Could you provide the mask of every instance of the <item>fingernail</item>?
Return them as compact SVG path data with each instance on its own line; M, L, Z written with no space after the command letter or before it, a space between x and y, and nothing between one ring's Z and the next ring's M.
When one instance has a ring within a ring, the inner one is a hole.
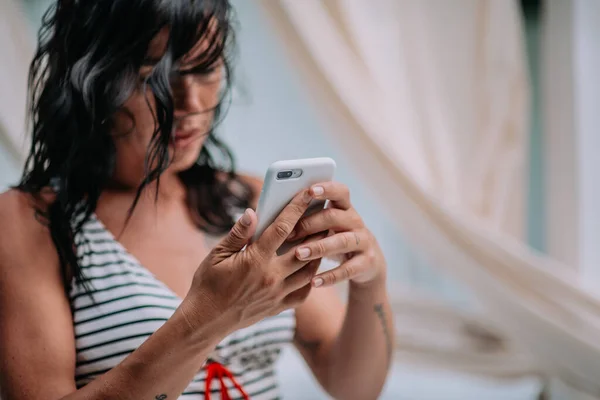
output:
M303 197L303 201L308 204L312 199L313 198L309 190L306 190L304 193Z
M313 281L313 286L315 287L319 287L323 285L324 281L322 278L315 278Z
M249 209L246 209L240 220L241 224L245 226L249 226L251 223L251 218L249 213Z
M297 255L299 259L304 259L308 258L311 254L311 253L310 249L306 247L302 247L297 250Z
M312 191L316 196L320 196L324 194L324 188L320 186L316 186L312 188Z

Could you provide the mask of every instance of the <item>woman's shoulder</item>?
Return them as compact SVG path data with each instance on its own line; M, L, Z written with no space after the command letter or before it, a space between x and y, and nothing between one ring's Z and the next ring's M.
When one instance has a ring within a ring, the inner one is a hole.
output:
M261 178L251 175L242 174L238 174L239 179L251 188L253 195L252 203L255 209L258 202L261 190L264 182Z
M236 177L238 181L246 185L250 188L252 194L251 203L252 208L256 208L262 188L263 184L263 180L260 178L250 174L241 173L237 173ZM223 173L217 176L225 181L227 174Z
M45 213L53 202L55 198L55 192L51 189L45 189L35 194L30 193L16 188L12 188L0 194L0 217L4 218L8 218L12 217L17 218L32 216L36 217L36 213Z
M15 189L0 194L0 291L8 290L20 296L45 296L49 299L55 296L64 296L64 286L58 253L55 246L47 223L41 215L55 197L50 193L41 193L35 196Z
M0 194L0 262L10 256L26 255L32 253L38 254L46 252L55 252L48 226L42 215L54 198L53 193L48 191L35 196L17 189L12 189Z

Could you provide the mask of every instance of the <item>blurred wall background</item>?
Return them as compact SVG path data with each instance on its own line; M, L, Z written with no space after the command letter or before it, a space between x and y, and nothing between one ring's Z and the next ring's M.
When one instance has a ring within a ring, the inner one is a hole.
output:
M2 191L10 185L15 183L18 178L20 172L19 169L19 164L12 154L7 150L7 146L0 141L0 187Z
M391 279L414 284L457 304L468 306L470 299L468 293L453 282L435 272L404 244L400 232L387 218L377 200L364 189L364 185L351 171L350 165L360 161L348 159L338 151L326 131L327 127L318 117L300 81L271 31L268 22L255 2L250 0L232 0L237 10L240 28L238 34L239 62L237 68L237 80L232 107L220 131L237 155L239 169L260 176L271 162L277 159L308 157L327 155L336 159L339 167L337 178L350 186L356 206L380 241L389 262ZM545 70L542 65L543 35L541 24L541 0L524 1L528 52L533 89L530 146L530 180L528 202L528 241L535 249L553 252L552 246L547 243L547 225L554 226L558 224L547 214L558 211L556 206L546 207L549 195L559 191L553 175L549 176L548 171L554 171L548 151L553 144L545 143L547 124L550 131L554 124L543 112L542 98L546 99L549 92L542 89ZM570 17L578 30L567 39L580 52L570 72L578 74L580 84L575 95L582 95L589 104L599 95L592 90L597 87L595 70L582 67L589 55L597 62L598 51L592 51L593 43L584 38L595 34L600 24L600 12L597 0L548 0L557 7L554 16L561 24ZM0 189L16 182L21 167L0 140ZM50 0L21 0L30 22L32 37ZM589 134L596 133L600 124L593 110L585 109L574 117ZM589 180L594 177L586 174L588 182L579 193L583 212L590 212L589 203L596 195L595 187ZM311 380L302 369L298 360L291 357L286 360L295 368L289 369L288 384L298 377L299 386ZM581 159L587 172L591 170L593 156L599 149L596 141L584 141L580 148L587 156ZM588 238L600 239L600 235L593 236L593 228L588 228ZM553 107L556 112L566 112L561 108L560 104Z

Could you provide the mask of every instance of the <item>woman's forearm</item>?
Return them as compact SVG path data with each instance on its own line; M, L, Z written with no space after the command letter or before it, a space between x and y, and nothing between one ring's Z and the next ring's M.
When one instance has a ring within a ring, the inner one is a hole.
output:
M184 301L169 320L137 349L114 368L77 391L63 398L62 400L99 400L108 398L118 400L176 400L202 366L209 354L226 334L221 322L207 310L206 315L194 317L194 324L190 324L186 312L187 305Z
M368 287L360 287L350 283L347 311L341 331L328 356L328 390L335 398L368 400L377 398L383 388L392 360L394 344L394 331L393 318L384 281Z

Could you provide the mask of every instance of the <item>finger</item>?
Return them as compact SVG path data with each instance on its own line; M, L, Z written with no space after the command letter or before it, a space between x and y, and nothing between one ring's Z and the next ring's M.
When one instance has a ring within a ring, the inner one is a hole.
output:
M306 285L311 283L312 279L316 275L321 263L321 260L313 260L300 269L289 276L285 279L284 283L286 292L290 293L303 287Z
M325 232L330 230L337 231L346 231L364 228L362 220L358 214L353 209L349 210L343 210L335 208L327 208L312 215L301 218L287 241L298 240L313 234L321 232Z
M352 258L335 268L317 275L312 280L312 287L324 287L331 286L351 279L362 273L366 264L364 258L365 257L357 256Z
M370 238L366 231L362 230L356 231L338 233L320 240L313 242L304 244L295 250L296 257L300 260L309 260L362 251L366 249Z
M270 257L285 241L299 220L307 209L312 199L312 197L308 190L304 190L293 198L291 202L284 208L275 220L263 233L253 245L264 256Z
M320 266L320 260L299 260L296 256L294 249L293 249L282 254L277 256L279 265L281 265L280 271L285 278L289 277L305 267L308 263L317 261ZM322 232L311 236L305 239L302 243L309 243L313 241L319 240L327 236L327 232Z
M296 234L296 240L290 240L288 241L295 242L301 244L313 242L324 238L328 236L330 232L330 231L326 230L322 230L315 233L308 234L300 236ZM290 235L295 235L295 231ZM295 230L297 229L296 227Z
M280 267L278 269L278 273L285 279L289 277L306 266L306 265L315 260L300 260L296 257L294 249L277 256L277 263Z
M220 241L214 249L213 252L221 256L226 257L241 250L249 241L254 233L257 223L256 215L252 209L247 209L244 213L234 225L225 238Z
M309 283L301 288L289 294L283 299L282 303L283 307L282 306L282 311L289 308L296 307L302 304L306 299L310 293L312 289L312 285Z
M325 200L329 200L335 208L339 208L345 210L350 209L352 206L350 200L349 190L347 186L338 182L331 181L316 184L311 187L310 190L311 195L316 199Z

